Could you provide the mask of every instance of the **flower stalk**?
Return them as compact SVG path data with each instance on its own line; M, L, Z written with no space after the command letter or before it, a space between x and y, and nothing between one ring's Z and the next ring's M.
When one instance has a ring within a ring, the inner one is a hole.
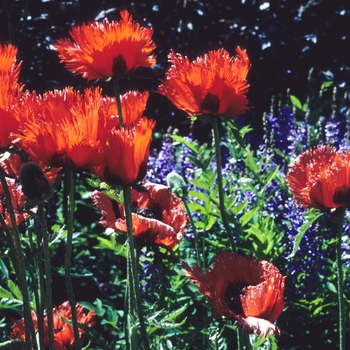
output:
M119 125L123 127L124 125L122 109L121 103L120 92L119 81L119 77L112 76L114 77L112 78L113 82L114 91L116 98L116 102L119 119Z
M75 202L74 198L75 190L75 183L74 170L67 168L66 171L68 191L67 204L67 239L65 257L65 280L68 297L70 303L72 316L72 323L74 332L75 344L75 349L80 350L82 347L79 335L77 316L76 307L76 303L72 284L71 275L72 244L74 223L74 216Z
M17 270L21 289L23 297L23 304L25 324L25 339L26 345L28 349L32 348L32 341L35 350L37 350L37 344L34 329L34 327L31 316L30 304L28 286L26 279L25 268L25 261L22 249L20 237L20 233L17 226L12 200L5 176L4 170L0 166L0 179L6 199L7 209L9 213L11 222L14 245L16 253L17 265Z
M128 276L127 280L128 286L126 287L128 292L127 294L130 299L128 302L129 307L133 308L128 312L131 312L132 316L136 316L139 319L142 342L146 350L150 349L148 337L143 315L142 306L141 296L138 282L137 263L134 244L132 229L132 210L131 206L132 202L131 193L131 186L123 186L124 199L125 217L126 217L127 233L129 249L128 254ZM130 344L133 344L132 339Z
M344 304L343 287L343 275L342 260L341 256L342 254L341 247L343 228L344 219L345 215L345 207L341 207L335 211L334 216L336 223L336 251L337 273L337 294L338 298L339 320L339 350L345 350L345 320L346 316Z
M219 203L222 220L227 233L228 238L231 246L232 252L235 253L237 249L234 241L232 232L227 218L225 204L225 196L223 184L222 169L221 161L220 140L218 122L218 118L214 116L212 120L214 134L215 154L216 159L217 177L218 185L219 199Z

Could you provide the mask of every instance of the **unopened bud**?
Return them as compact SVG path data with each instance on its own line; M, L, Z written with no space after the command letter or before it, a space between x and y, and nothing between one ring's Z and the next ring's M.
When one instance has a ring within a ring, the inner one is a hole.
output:
M182 176L174 172L172 172L168 174L166 178L168 186L169 186L174 194L179 197L184 199L188 194L187 184L186 183Z
M22 186L22 190L26 197L30 199L40 198L44 194L48 194L50 186L48 181L39 165L33 162L26 162L21 165L20 170L20 179Z

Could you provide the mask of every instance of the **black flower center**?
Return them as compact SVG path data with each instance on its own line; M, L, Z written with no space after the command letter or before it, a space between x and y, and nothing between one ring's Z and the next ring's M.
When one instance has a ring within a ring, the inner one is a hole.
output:
M117 77L117 78L126 73L127 71L127 65L124 57L122 56L124 55L119 55L113 58L113 64L112 68L113 76Z
M350 189L347 185L343 185L343 186L336 188L336 189L333 196L333 202L338 205L346 205L350 204Z
M205 97L201 103L201 108L203 111L207 111L210 113L217 113L219 110L220 105L220 101L218 96L208 92Z
M154 219L161 221L162 221L162 212L161 208L159 204L154 204L152 208L151 209L147 208L139 208L135 205L133 205L132 210L132 212L144 217Z
M243 293L243 289L249 285L249 284L243 281L239 281L241 282L233 283L229 283L229 284L226 289L224 297L224 301L227 307L236 314L238 315L243 313L242 305L241 304L240 297Z

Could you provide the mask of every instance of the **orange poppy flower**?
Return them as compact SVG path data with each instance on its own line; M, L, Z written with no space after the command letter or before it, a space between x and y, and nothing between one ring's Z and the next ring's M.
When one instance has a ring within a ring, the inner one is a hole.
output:
M133 189L132 192L132 206L133 210L132 217L132 228L133 236L143 240L144 241L162 246L172 251L175 245L182 239L185 229L188 224L188 219L183 207L182 201L173 195L168 187L148 182L142 186L147 190L144 192L139 192ZM122 204L113 200L106 195L96 190L92 195L93 201L102 213L102 217L100 222L104 227L112 229L117 232L127 233L127 229L124 208Z
M290 170L286 176L286 180L295 200L304 208L314 208L322 210L343 207L350 207L350 151L337 152L335 148L330 146L319 146L305 152L298 157L293 163Z
M211 51L203 57L198 57L195 61L191 62L187 58L173 52L169 53L169 61L173 64L167 72L165 80L162 80L157 92L164 95L178 108L183 110L191 116L195 114L204 114L219 115L228 117L241 115L251 108L247 106L248 101L246 96L249 86L246 81L246 77L250 67L250 62L247 53L239 47L237 47L237 57L230 57L228 52L224 49L220 49L216 51Z
M113 185L132 185L142 180L146 175L152 132L155 126L155 121L142 117L143 111L145 110L149 92L142 93L135 91L122 95L121 100L123 115L124 127L120 126L117 117L111 117L108 121L108 128L110 128L104 161L100 166L93 167L92 171L99 176L101 180ZM109 113L113 115L116 111L116 107L112 106Z
M121 18L120 22L110 21L97 22L85 25L72 27L70 34L73 40L67 39L60 39L55 44L56 49L59 53L59 56L67 69L76 74L80 74L85 78L89 80L98 79L106 79L114 76L118 77L123 74L132 72L140 67L152 67L156 62L155 56L150 53L157 47L152 40L153 28L145 28L133 22L132 16L125 10L120 12Z
M72 325L66 322L66 320L71 321L72 319L70 303L66 301L57 308L53 308L53 316L54 340L55 350L66 350L73 349L75 341L74 338L74 333ZM94 310L85 315L83 306L77 304L76 308L78 323L91 327L95 324L95 315ZM24 324L24 320L23 318L19 320L14 320L11 329L11 338L15 339L25 340ZM44 318L44 346L48 348L49 344L48 329L48 321L47 314ZM32 317L35 331L38 332L38 324L37 317L34 311L32 311ZM85 332L79 327L79 334L81 338Z
M243 257L231 252L226 251L222 251L214 258L213 267L208 267L203 273L198 264L191 267L185 262L182 263L186 273L191 279L191 281L197 284L201 294L205 294L209 298L213 313L217 317L224 317L236 320L239 327L248 333L253 333L266 337L269 333L281 335L281 330L273 323L279 316L283 310L285 304L283 300L284 296L284 285L285 277L281 275L277 268L267 261L256 261L250 258Z
M129 126L137 124L141 118L146 107L149 96L148 90L142 93L136 90L132 90L120 96L121 100L122 111L123 121L125 126ZM114 103L110 105L109 115L111 116L108 121L108 130L119 126L119 120L117 108L115 98L113 98Z
M106 146L107 134L107 121L110 105L114 100L107 98L102 98L100 88L87 88L82 95L71 88L66 88L61 91L46 92L43 97L28 93L24 95L20 110L22 122L20 134L15 135L18 147L26 151L33 161L41 161L51 167L69 167L75 169L85 169L97 165L103 161L103 153Z
M25 204L25 195L23 194L22 187L16 185L15 179L6 178L7 185L9 189L17 225L21 224L24 221L29 217L29 214L22 212ZM8 209L6 205L6 199L3 188L2 184L0 182L0 210L8 227L12 228L12 224L10 216Z
M23 85L18 84L18 80L21 63L16 63L17 48L12 45L0 45L0 149L2 150L6 148L11 144L11 140L10 136L12 132L18 132L19 123L19 119L16 113L14 113L15 108L18 103L23 89Z

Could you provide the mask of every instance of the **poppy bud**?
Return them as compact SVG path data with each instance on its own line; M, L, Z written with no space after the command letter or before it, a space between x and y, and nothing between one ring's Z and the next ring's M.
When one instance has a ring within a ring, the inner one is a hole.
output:
M43 194L47 194L49 190L50 186L48 181L39 165L33 162L26 162L21 165L20 170L20 179L22 186L23 193L30 199L40 198Z
M174 172L172 172L168 174L166 178L168 186L170 187L172 192L179 198L183 198L187 197L188 193L187 186L185 181L182 176Z

